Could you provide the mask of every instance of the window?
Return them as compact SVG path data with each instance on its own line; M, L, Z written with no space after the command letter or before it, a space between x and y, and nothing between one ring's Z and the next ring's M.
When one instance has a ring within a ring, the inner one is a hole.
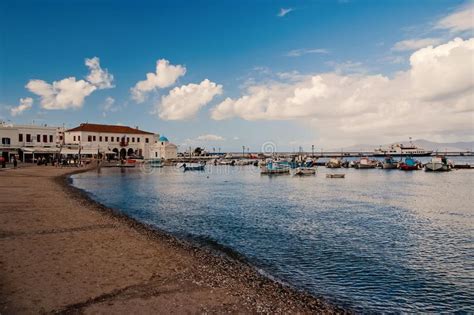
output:
M99 136L99 142L102 142L102 136Z
M127 144L129 141L130 143L130 138L128 136L126 139Z
M2 138L2 145L10 145L10 138Z
M43 135L43 142L46 143L48 142L48 136L47 135Z
M132 142L135 142L135 137L132 137Z
M92 142L92 136L89 135L88 138L88 142Z
M19 134L19 142L23 142L23 134Z
M80 135L79 137L78 135L78 141L82 140L81 139Z
M93 140L95 143L96 139L96 136L93 136Z
M149 143L149 138L145 138L145 142L148 143Z
M36 141L39 142L41 142L41 135L38 134L37 137Z
M26 134L26 142L31 142L31 134Z
M73 136L73 141L76 141L76 136Z
M156 151L155 153L155 157L158 157L158 155Z
M108 142L108 136L105 136L105 142Z
M137 138L137 142L139 143L140 142L140 138L138 136Z
M50 135L49 138L49 142L51 142L52 144L53 140L53 135Z
M59 137L60 142L61 141L63 140L63 136L61 134Z

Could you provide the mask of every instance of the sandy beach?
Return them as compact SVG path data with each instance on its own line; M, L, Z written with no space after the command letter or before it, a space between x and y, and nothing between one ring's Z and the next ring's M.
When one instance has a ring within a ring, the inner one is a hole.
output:
M67 175L79 169L44 167L35 166L0 172L0 310L0 314L51 313L303 313L332 313L344 311L314 298L262 277L246 264L195 246L143 225L94 202L80 191L68 185Z

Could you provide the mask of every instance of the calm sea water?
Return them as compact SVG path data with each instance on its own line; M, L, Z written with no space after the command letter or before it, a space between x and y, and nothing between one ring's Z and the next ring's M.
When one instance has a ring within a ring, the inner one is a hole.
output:
M241 253L253 265L275 278L344 306L363 312L474 312L474 170L458 170L447 173L407 172L396 170L361 170L349 169L329 170L321 166L314 177L279 176L275 177L261 176L256 167L208 166L205 172L184 172L173 167L158 168L151 173L142 169L102 169L100 173L92 172L74 175L73 184L89 193L96 200L110 207L119 209L130 216L178 236L193 237L197 240L215 242ZM346 172L346 179L325 179L327 172Z

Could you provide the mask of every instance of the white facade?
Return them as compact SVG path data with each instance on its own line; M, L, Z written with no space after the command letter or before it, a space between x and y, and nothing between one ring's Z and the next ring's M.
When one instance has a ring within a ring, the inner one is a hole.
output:
M5 158L13 154L24 153L28 155L33 155L34 152L41 153L53 153L59 150L60 145L64 142L64 128L60 127L50 127L46 125L41 126L31 125L15 125L4 123L0 124L0 150Z
M152 148L151 153L151 158L168 159L173 159L177 158L177 146L174 144L170 143L168 139L167 138L163 136L158 139L158 140Z
M98 152L104 154L115 154L121 157L134 156L147 158L151 158L151 148L156 142L159 135L148 132L142 131L137 128L132 128L124 126L98 125L92 124L81 124L79 127L65 131L65 141L66 145L75 145L81 148L81 152Z

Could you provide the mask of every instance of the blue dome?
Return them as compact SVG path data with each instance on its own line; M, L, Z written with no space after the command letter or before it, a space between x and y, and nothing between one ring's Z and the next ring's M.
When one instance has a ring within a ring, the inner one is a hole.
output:
M168 138L164 136L161 136L159 139L160 142L169 142Z

